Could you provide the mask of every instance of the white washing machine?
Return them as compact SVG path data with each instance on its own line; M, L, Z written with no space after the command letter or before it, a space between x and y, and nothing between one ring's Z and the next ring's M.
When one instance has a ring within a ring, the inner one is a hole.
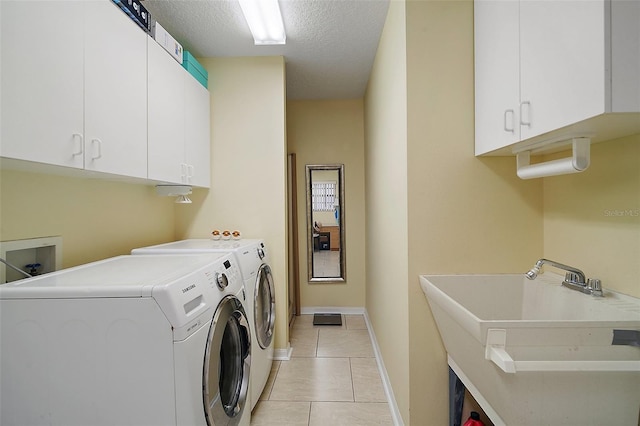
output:
M275 325L275 297L274 280L268 263L267 248L262 239L225 240L199 239L189 239L180 241L157 245L133 250L132 254L214 253L225 252L231 252L235 254L239 263L248 297L248 304L246 308L249 313L252 336L252 349L250 397L252 410L256 405L269 377L273 360L274 348L273 336Z
M121 256L7 284L0 285L0 425L105 425L196 425L201 426L250 425L250 409L246 409L251 361L250 329L248 319L240 301L244 291L237 259L232 255L221 253L202 255L140 256Z

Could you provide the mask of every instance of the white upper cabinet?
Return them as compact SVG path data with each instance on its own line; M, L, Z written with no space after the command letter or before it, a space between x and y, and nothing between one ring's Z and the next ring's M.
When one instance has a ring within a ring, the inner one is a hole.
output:
M83 119L84 79L84 3L75 1L59 2L38 2L0 1L1 31L1 79L0 156L77 168L84 168L83 143L84 136Z
M210 188L210 92L196 80L159 45L153 39L148 38L148 82L149 86L148 101L149 136L148 143L148 178L165 183L190 185Z
M34 2L0 1L2 25L2 135L0 156L10 158L97 171L132 177L146 177L146 34L109 0L94 1L54 1Z
M546 143L576 136L587 136L597 141L640 132L640 2L621 0L530 1L526 0L475 0L475 67L476 155L488 153L511 154L511 149L503 149L519 142L519 146Z

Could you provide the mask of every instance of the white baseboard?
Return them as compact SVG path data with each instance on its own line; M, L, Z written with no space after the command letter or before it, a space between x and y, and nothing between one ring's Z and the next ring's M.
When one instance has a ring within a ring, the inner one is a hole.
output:
M364 314L366 309L363 307L305 307L301 309L301 314L306 315L318 313L337 313L349 315Z
M292 353L293 349L290 345L291 344L287 344L287 348L279 349L274 349L273 360L276 361L289 361L291 358Z
M393 391L387 371L384 364L378 343L367 313L365 308L364 313L363 313L372 344L379 372L382 380L383 386L391 412L393 421L395 426L404 426L403 420L398 407Z

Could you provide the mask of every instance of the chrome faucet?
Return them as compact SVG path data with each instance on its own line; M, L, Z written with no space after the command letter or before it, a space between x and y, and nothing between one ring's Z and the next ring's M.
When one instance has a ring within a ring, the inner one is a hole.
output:
M545 263L555 267L566 271L565 278L562 283L562 285L571 289L595 296L602 297L603 293L600 279L591 278L586 279L585 275L581 270L561 263L546 259L539 259L531 270L530 270L524 275L530 280L534 280L540 271L540 269Z

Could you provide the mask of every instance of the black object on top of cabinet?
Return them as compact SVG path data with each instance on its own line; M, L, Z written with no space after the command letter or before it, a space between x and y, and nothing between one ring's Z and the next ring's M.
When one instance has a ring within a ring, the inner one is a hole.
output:
M118 6L136 23L146 32L149 33L151 28L151 15L143 5L137 0L111 0Z

